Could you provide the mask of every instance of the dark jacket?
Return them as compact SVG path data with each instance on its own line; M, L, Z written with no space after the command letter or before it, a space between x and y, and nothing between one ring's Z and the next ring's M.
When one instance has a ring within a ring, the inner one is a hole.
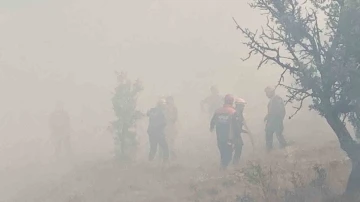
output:
M239 135L244 132L247 132L243 129L244 125L244 118L243 113L236 112L234 115L236 120L236 124L235 127L236 127L235 131L238 132Z
M285 109L285 105L283 100L280 96L276 95L274 95L270 100L268 104L268 110L267 121L271 123L271 122L275 121L276 122L284 120L286 112Z
M234 114L236 122L234 128L234 143L236 142L240 144L243 144L242 136L240 135L244 132L248 132L243 129L244 125L244 118L243 113L239 112L237 112Z
M218 139L218 141L229 141L233 139L234 135L239 133L239 131L238 127L236 127L237 123L236 122L235 110L232 106L228 105L224 105L224 106L216 110L212 118L210 125L210 130L213 130L216 126L216 132Z
M162 134L164 131L165 126L166 128L166 118L163 109L159 108L160 107L156 107L151 109L147 112L147 116L149 117L149 122L148 131L146 131L150 134L156 133L157 134Z

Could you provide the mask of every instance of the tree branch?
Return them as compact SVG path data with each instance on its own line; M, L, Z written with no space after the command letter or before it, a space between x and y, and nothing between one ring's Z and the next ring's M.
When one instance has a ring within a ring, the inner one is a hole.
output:
M296 107L292 107L295 109L297 110L293 113L293 114L289 116L289 119L291 119L302 109L303 105L303 104L305 100L306 99L312 96L311 95L311 94L304 96L299 100L298 100L300 104L298 104L300 105Z
M241 30L241 32L251 41L243 44L247 45L250 49L249 54L248 52L248 57L242 60L244 61L248 59L254 54L260 53L262 56L262 58L259 63L258 68L259 68L264 64L270 61L275 62L273 63L277 64L285 69L287 69L291 72L297 72L301 70L297 68L292 66L288 63L283 63L280 58L285 58L280 55L280 49L278 48L274 48L270 47L269 43L265 43L264 45L260 44L256 39L257 34L251 32L246 29L243 29L237 22L233 16L233 19L236 25L237 25L237 29ZM260 38L263 42L265 36L260 36ZM272 56L266 52L270 52L274 54L276 56Z

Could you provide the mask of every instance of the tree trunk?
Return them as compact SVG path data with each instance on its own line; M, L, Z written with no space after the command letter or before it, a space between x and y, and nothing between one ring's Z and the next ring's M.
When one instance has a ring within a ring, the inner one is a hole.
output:
M360 145L354 141L349 132L345 126L346 125L342 122L337 114L326 114L325 117L328 123L331 127L337 136L338 137L341 148L345 151L350 159L352 164L352 168L348 181L345 193L345 195L352 196L356 196L354 197L360 196Z

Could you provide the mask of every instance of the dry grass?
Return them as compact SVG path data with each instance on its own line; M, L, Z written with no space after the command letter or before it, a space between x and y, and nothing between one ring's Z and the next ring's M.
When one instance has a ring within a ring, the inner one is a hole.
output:
M310 157L306 157L307 152L301 154L295 151L288 152L284 156L281 152L273 154L276 160L262 159L250 160L244 168L231 171L220 178L204 180L191 186L193 192L192 201L202 202L203 201L223 202L227 201L232 202L323 202L342 201L341 194L346 185L347 177L349 173L349 163L345 158L339 159L325 159L312 161ZM300 156L304 157L308 160L303 160ZM329 147L327 152L331 152ZM324 152L319 150L314 152Z
M157 164L140 163L125 167L109 162L89 164L75 170L64 177L60 183L50 185L49 188L41 187L37 190L29 190L30 195L25 198L27 202L49 201L56 202L96 202L100 201L109 202L163 202L243 202L336 202L342 200L338 196L343 192L349 172L349 162L339 155L339 150L329 147L326 151L312 150L317 156L312 156L307 152L289 148L287 152L275 151L271 155L250 159L239 168L231 168L227 171L220 172L215 164L199 167L190 167L183 164L173 164L161 169ZM322 152L328 154L319 161L317 157ZM24 201L24 195L13 201Z
M311 143L302 136L298 135L302 139L295 140L296 144L289 147L284 151L276 150L270 154L265 154L263 150L262 136L258 137L258 147L254 151L249 144L245 146L243 160L239 168L231 168L223 173L218 170L218 152L215 141L199 131L199 134L191 134L191 138L183 141L182 148L179 152L179 159L167 167L160 167L157 161L149 164L146 160L147 144L141 147L145 151L140 151L139 160L132 165L125 166L115 164L111 159L97 160L86 163L82 162L64 176L59 176L57 180L46 180L42 183L35 184L18 193L18 197L7 201L18 202L86 202L195 202L319 202L336 202L341 201L340 195L344 190L349 172L349 162L345 160L345 156L338 146L337 142L333 142L319 138L312 141L317 143L318 147ZM55 165L47 169L54 169ZM305 140L302 144L300 140Z

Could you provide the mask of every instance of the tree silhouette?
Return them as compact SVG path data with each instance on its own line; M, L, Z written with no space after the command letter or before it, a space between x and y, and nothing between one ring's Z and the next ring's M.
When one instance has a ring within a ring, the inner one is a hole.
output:
M354 120L354 126L357 119L353 114L359 114L360 82L360 71L359 67L360 57L360 33L359 29L360 19L359 2L355 0L311 0L307 1L293 0L253 0L250 6L254 9L258 9L267 18L267 23L260 30L254 32L242 27L232 18L246 39L245 45L249 48L249 54L245 61L254 55L261 55L258 69L267 64L272 64L283 71L278 80L278 85L287 89L287 103L298 103L294 115L302 108L304 100L308 98L312 100L309 110L315 110L324 118L335 133L343 150L347 153L352 162L352 171L349 177L346 193L351 194L360 193L360 146L353 139L345 126L345 119L352 113ZM284 83L285 75L290 75L294 80L288 85ZM323 19L325 23L319 21L319 15Z

